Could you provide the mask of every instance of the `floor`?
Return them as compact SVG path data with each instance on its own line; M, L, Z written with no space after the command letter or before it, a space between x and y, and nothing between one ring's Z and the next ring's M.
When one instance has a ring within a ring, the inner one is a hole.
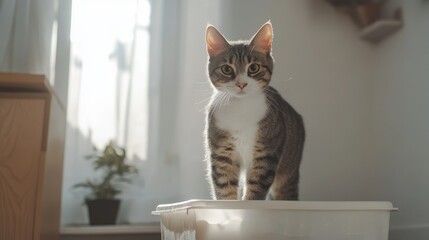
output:
M83 225L71 226L65 226L61 228L61 235L60 240L161 240L160 227L160 223L152 223L154 224L134 225L120 225L98 226L87 226Z
M107 235L61 235L60 240L161 240L161 235L159 234L111 234Z

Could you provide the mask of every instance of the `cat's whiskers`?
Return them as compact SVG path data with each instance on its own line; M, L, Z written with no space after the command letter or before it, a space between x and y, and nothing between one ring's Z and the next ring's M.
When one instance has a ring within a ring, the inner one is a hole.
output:
M267 105L269 113L274 113L274 110L272 106L271 107L272 103L267 97L266 99L268 103Z
M269 104L272 108L273 109L275 110L283 113L283 112L280 107L280 106L277 105L275 100L271 94L275 92L273 92L268 88L264 88L264 92L266 93L266 98L269 103Z
M212 103L212 107L209 118L210 120L213 116L214 112L221 108L222 103L227 96L229 94L227 94L223 92L218 92L216 97L215 95Z
M228 93L225 101L224 103L224 107L225 105L229 105L231 97L230 93L229 95Z
M272 100L269 100L271 99L267 97L266 99L268 103L267 105L268 107L269 112L271 113L275 113L275 110L277 109L274 109Z
M207 108L207 109L209 112L209 119L211 119L212 118L214 113L216 109L216 107L219 101L219 97L217 96L212 96L212 101L209 106L212 106Z
M280 108L275 102L275 101L271 96L267 95L267 99L271 106L273 110L278 111L276 112L280 112L284 113L283 112Z
M231 95L226 93L225 95L224 93L224 96L220 105L218 108L221 109L223 106L228 105L229 101L230 101Z
M208 101L208 103L203 106L200 110L197 111L200 112L204 112L208 111L208 107L210 106L210 99L213 97L211 96L203 100L196 103L194 104L196 105L204 103Z
M213 90L207 90L207 89L201 94L204 99L199 101L193 104L198 105L204 103L205 103L211 99L213 95ZM199 110L198 111L198 112L202 112L205 111L208 104L207 103L204 107Z

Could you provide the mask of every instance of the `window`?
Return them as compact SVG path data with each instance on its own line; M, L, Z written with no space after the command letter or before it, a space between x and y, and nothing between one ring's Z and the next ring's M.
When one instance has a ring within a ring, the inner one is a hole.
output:
M101 150L111 140L126 148L129 160L140 166L140 162L146 161L147 155L148 127L148 86L150 30L150 20L151 6L149 0L72 0L71 48L68 109L68 121L63 194L62 224L87 223L85 210L81 205L84 195L72 189L73 184L84 180L93 176L92 166L84 159L91 152L94 146Z

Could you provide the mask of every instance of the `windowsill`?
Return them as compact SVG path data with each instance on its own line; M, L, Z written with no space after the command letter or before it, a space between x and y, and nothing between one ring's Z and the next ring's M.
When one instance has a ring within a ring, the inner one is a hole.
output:
M159 223L154 224L143 224L139 225L135 224L129 225L119 225L99 226L79 225L71 226L67 226L61 227L60 232L61 235L94 235L117 234L139 234L156 233L160 233L160 227Z

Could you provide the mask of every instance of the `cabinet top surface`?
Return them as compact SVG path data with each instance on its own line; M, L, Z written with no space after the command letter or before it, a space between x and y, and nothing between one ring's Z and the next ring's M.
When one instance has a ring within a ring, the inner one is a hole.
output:
M0 73L0 92L51 92L51 87L48 81L44 75L39 75L19 73Z

